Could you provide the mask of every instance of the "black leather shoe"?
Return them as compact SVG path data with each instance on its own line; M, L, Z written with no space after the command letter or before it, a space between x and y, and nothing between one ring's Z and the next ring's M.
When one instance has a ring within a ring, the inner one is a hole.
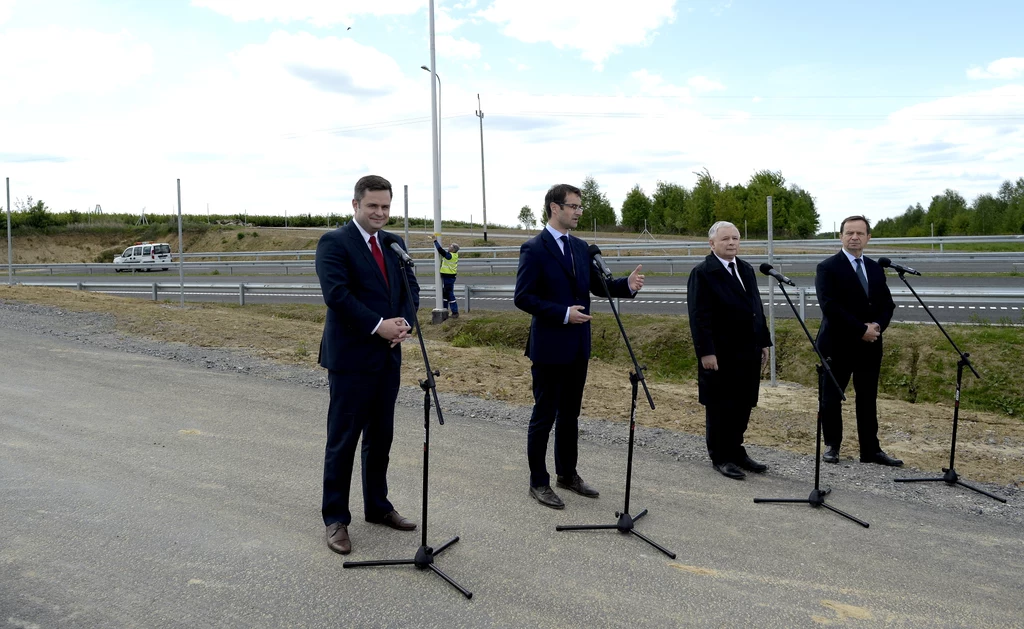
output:
M365 518L369 522L384 525L396 530L407 531L415 530L417 526L416 523L400 515L396 510L393 510L379 519Z
M745 478L746 474L735 464L731 462L726 462L719 464L713 464L713 466L718 472L727 477L732 479L741 480Z
M344 555L351 553L351 543L346 524L334 523L326 527L326 533L327 543L330 549L335 552Z
M874 454L867 456L861 456L860 461L864 463L874 463L887 466L898 467L903 466L903 461L889 456L883 451L879 451Z
M556 476L556 485L561 488L567 489L585 497L595 498L599 497L599 491L587 484L577 473L571 477L565 476Z
M553 491L549 485L539 487L530 487L529 494L543 505L555 509L564 509L564 503L558 495Z
M769 469L767 465L763 464L752 459L748 456L743 457L735 463L742 469L754 473L764 473Z
M825 452L822 456L822 461L828 463L832 463L834 464L839 462L839 447L828 446Z

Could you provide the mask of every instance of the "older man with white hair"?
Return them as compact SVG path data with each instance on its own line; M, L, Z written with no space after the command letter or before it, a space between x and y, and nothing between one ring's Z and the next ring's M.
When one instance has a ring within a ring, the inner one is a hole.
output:
M698 363L699 400L706 410L706 442L713 467L726 477L738 480L745 478L744 470L762 474L768 467L750 458L742 444L752 408L757 403L762 368L767 359L771 342L755 274L751 265L737 257L740 241L739 230L731 223L719 220L709 230L710 254L689 274L687 298L690 328Z

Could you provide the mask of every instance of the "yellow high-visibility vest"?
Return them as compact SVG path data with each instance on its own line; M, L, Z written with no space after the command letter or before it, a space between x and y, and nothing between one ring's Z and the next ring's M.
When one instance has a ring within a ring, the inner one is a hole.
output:
M441 257L440 273L448 275L456 275L457 271L459 254L454 252L450 252L451 259L446 259Z

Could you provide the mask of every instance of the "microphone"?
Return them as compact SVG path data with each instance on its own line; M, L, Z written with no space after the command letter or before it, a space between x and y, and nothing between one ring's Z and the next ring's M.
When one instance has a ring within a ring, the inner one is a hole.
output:
M414 260L410 257L395 238L389 234L384 235L384 241L399 257L402 261L410 266L414 266L415 264Z
M892 262L889 258L883 257L878 259L879 265L884 268L891 268L901 274L905 273L918 276L921 276L921 273L910 267L903 266Z
M588 248L588 253L592 259L592 263L598 270L601 273L608 279L612 279L612 273L611 271L603 260L600 249L597 245L591 244Z
M773 277L782 283L796 287L795 283L787 277L775 270L774 270L773 266L767 263L761 263L759 269L762 274Z

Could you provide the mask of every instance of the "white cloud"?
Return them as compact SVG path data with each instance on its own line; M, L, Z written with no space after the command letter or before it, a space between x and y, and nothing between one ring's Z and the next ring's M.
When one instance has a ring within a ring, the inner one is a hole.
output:
M5 98L18 102L42 103L62 94L98 94L128 84L151 72L153 63L151 48L126 32L106 33L90 30L51 26L43 29L9 29L0 38L0 59L17 60L17 63L0 63L0 84L9 86Z
M468 20L453 17L447 8L435 6L435 34L443 34L450 33L454 31Z
M11 17L15 0L0 0L0 24L7 22Z
M660 75L650 73L647 69L643 69L630 74L639 84L640 93L646 96L664 98L682 99L686 103L692 103L692 95L688 87L677 86L667 83Z
M435 35L435 41L437 54L443 57L454 59L476 59L481 57L481 47L479 43L474 42L461 38L457 38L450 35Z
M209 9L227 16L238 22L259 21L288 23L305 21L316 26L327 26L339 24L351 25L356 15L407 15L415 13L427 5L426 0L289 0L192 0L193 6Z
M1009 57L996 60L992 62L984 69L975 66L967 70L967 77L972 80L985 79L1013 79L1024 75L1024 57Z
M603 69L604 61L624 47L647 45L660 26L674 21L676 15L674 9L675 0L634 0L626 5L608 0L493 0L491 5L477 14L487 20L504 26L504 34L527 43L547 42L559 49L578 50L584 60L592 62L597 69Z
M688 80L687 84L695 90L700 93L713 91L724 90L725 86L721 83L703 76L698 75L693 77Z

